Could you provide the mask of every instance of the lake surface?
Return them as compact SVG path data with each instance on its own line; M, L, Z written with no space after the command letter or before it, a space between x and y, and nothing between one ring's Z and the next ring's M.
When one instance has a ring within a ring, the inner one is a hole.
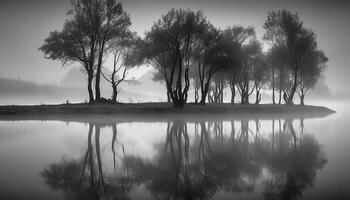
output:
M114 120L93 119L84 122L47 121L0 121L0 199L350 199L350 177L349 173L350 155L350 109L343 104L333 104L329 107L338 112L326 117L309 119L293 117L256 119L254 116L241 118L221 119L212 118L185 120L178 118L146 122L129 120L121 122L110 122Z

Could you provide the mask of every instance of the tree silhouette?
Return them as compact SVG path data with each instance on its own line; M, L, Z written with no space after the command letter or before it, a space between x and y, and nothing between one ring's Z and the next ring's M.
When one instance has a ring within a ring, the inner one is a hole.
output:
M172 9L165 15L155 23L151 30L147 33L146 42L148 47L146 51L146 57L154 63L156 67L163 75L166 85L168 94L173 102L174 107L183 107L187 101L189 86L190 88L189 74L189 70L197 63L199 58L194 58L195 53L197 48L202 48L200 37L207 31L210 29L211 25L205 18L202 12L198 11L196 13L190 10L176 9Z
M63 29L60 31L55 31L50 33L49 37L45 39L44 44L38 49L44 52L46 58L62 61L63 65L68 64L71 62L76 62L80 63L87 75L88 85L89 101L91 104L94 100L92 87L92 83L95 73L96 66L95 65L95 58L97 51L97 44L98 42L97 33L95 29L96 22L90 18L93 14L93 3L89 1L72 1L74 8L68 12L69 19L65 23Z
M96 10L92 20L96 21L95 27L97 35L98 57L96 72L95 87L96 96L96 100L99 100L101 98L100 87L100 82L101 72L103 61L104 56L110 52L109 49L110 47L114 48L113 44L114 44L116 40L128 39L125 35L128 29L131 24L129 15L124 11L121 3L119 1L117 4L116 0L95 0L93 10Z
M115 0L99 0L93 1L79 0L72 1L73 8L68 13L69 19L67 19L62 30L51 32L48 38L45 39L44 43L39 49L45 53L47 59L60 60L64 65L73 62L79 62L88 76L88 85L89 101L91 104L94 100L92 86L92 82L95 77L95 91L96 95L95 100L100 100L100 77L103 58L107 54L111 41L124 35L130 25L130 20L128 15L123 11L121 2L117 4Z
M218 39L212 42L211 46L206 50L205 55L204 62L201 69L201 65L198 66L199 70L200 83L201 87L201 99L200 103L204 105L207 96L212 78L216 74L218 78L223 76L222 72L226 71L236 62L235 58L235 54L237 50L237 45L224 35L220 35ZM221 99L222 101L223 94L222 90L224 85L220 84ZM217 86L218 84L214 84Z
M321 73L326 67L326 63L329 59L324 55L323 51L316 50L312 50L314 51L309 52L301 62L300 79L298 91L298 94L300 98L300 104L304 106L304 99L307 92L309 90L313 88L321 75Z
M111 44L109 48L113 55L113 69L111 74L106 74L101 71L102 76L111 84L112 90L112 102L117 102L117 98L119 90L118 86L126 79L127 71L133 67L141 63L139 56L139 46L142 40L136 36L136 33L126 32L125 31L125 35L117 38Z
M236 89L238 82L240 71L242 68L241 57L242 59L242 45L250 40L255 37L255 29L252 27L234 26L228 28L224 30L224 35L233 42L236 46L236 50L234 55L231 55L234 57L235 61L230 67L227 72L226 78L228 81L230 87L231 93L231 104L234 104L234 100L236 95Z
M254 60L262 54L262 48L260 43L257 40L253 39L247 44L242 46L241 63L241 67L238 78L238 82L237 86L239 92L241 96L241 104L249 104L249 96L253 93L254 89L254 80L253 76L254 70L254 65L258 63Z
M268 13L267 21L263 24L266 31L264 39L271 41L274 47L281 47L286 49L285 59L284 59L287 64L288 68L291 72L290 81L292 82L291 87L284 89L284 93L283 95L284 99L287 104L292 104L294 96L297 91L297 88L300 82L299 80L302 67L304 60L308 58L309 53L315 51L317 47L316 36L313 30L304 27L302 22L299 18L297 13L292 13L286 10L282 10L278 11L272 11ZM284 77L285 79L289 79L289 77Z

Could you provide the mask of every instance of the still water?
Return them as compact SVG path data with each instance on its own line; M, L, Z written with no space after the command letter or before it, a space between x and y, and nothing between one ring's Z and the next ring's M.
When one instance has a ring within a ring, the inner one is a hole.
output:
M209 118L188 120L176 118L143 122L139 120L125 120L121 122L110 120L79 120L66 122L62 121L0 121L0 199L350 199L350 177L349 173L350 155L350 144L349 128L350 109L345 107L335 108L338 113L320 118L300 118L294 117L257 119L253 117L222 119Z

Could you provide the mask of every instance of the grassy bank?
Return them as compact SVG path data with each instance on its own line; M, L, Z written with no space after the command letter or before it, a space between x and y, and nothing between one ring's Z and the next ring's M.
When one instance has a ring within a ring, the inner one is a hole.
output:
M128 117L139 118L146 120L149 118L168 118L180 116L184 118L201 118L206 116L225 117L239 117L260 118L275 118L292 116L294 118L299 118L303 117L307 118L316 117L324 117L335 112L325 107L317 106L311 106L307 105L303 106L297 105L274 105L270 104L254 105L249 105L213 104L201 105L187 104L183 109L174 109L171 103L139 103L137 104L97 104L93 105L83 104L42 105L24 106L0 106L0 120L36 119L59 118L87 118L91 117L98 118L105 118L109 116L113 116L113 118L124 118Z

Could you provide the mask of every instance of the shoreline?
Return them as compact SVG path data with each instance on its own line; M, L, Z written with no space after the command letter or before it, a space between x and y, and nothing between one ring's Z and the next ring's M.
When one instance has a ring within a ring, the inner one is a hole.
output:
M32 120L49 120L72 121L98 121L102 120L115 121L128 121L132 120L141 121L150 121L159 120L164 121L176 119L191 120L200 120L209 118L224 119L230 119L241 118L254 119L303 118L318 118L327 116L336 112L323 106L299 105L283 105L263 104L257 105L253 104L245 105L238 104L232 105L230 103L198 105L194 104L186 104L184 108L173 108L172 103L135 103L131 104L68 104L52 105L10 106L0 106L0 121Z

